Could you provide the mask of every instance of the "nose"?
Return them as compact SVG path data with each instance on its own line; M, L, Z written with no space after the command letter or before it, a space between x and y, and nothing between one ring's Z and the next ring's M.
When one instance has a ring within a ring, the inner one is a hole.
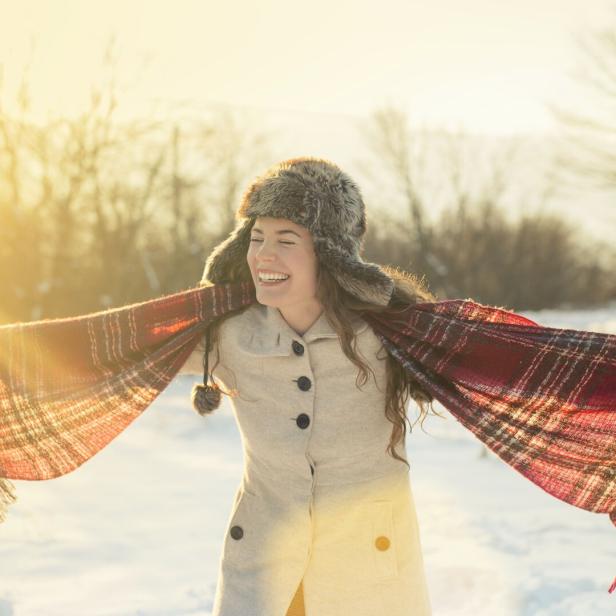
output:
M258 261L272 261L273 257L273 253L268 244L266 249L266 243L267 242L263 241L260 246L259 245L256 252L257 258L258 256Z

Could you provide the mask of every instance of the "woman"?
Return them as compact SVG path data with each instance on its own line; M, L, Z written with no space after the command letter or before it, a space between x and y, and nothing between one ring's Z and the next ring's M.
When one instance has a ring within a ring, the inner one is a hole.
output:
M361 615L424 616L431 614L418 525L404 449L406 409L409 393L419 402L423 417L427 411L422 404L431 399L387 353L370 327L357 313L415 301L431 301L435 298L409 274L363 261L359 255L367 225L361 192L349 176L328 160L298 157L278 164L256 179L245 192L237 215L238 227L208 257L202 285L252 279L258 302L218 320L183 367L183 373L204 373L213 362L211 394L220 388L229 395L243 442L245 469L228 521L213 612L213 616L320 616ZM193 402L202 415L213 410L220 402L194 394Z

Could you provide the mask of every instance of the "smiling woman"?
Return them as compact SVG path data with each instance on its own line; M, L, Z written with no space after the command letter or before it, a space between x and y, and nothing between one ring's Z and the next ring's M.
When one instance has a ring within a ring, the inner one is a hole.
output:
M332 616L346 615L428 616L431 612L414 503L410 487L408 461L396 450L404 451L405 405L411 395L422 405L432 399L386 351L378 337L360 316L361 311L383 311L386 307L434 299L413 277L363 260L360 255L361 241L366 229L365 209L361 193L352 179L329 160L297 157L275 165L250 185L240 204L237 228L207 259L202 285L249 280L255 287L257 303L223 317L205 333L205 347L198 347L183 370L205 371L204 384L209 378L210 340L217 343L217 362L212 371L213 385L194 387L193 406L205 415L218 405L208 398L220 385L238 391L231 403L244 443L245 472L229 521L223 552L213 615Z

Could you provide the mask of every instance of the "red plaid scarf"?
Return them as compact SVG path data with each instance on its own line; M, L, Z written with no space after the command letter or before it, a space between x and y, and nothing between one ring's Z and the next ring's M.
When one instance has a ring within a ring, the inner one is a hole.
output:
M551 495L585 510L608 514L616 526L616 336L610 334L545 327L514 313L466 299L411 304L402 311L362 315L392 355L437 400L504 461ZM55 478L76 469L114 439L166 388L193 351L208 324L221 315L255 302L254 285L246 282L195 288L136 304L76 317L0 326L0 522L8 505L15 501L14 486L8 479L37 480ZM616 578L608 590L616 589Z

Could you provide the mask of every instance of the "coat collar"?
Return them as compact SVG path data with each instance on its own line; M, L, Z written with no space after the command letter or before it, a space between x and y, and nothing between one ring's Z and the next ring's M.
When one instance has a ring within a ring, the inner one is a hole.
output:
M247 353L260 356L289 356L292 352L292 344L294 340L307 344L321 338L337 338L338 334L328 321L324 311L305 333L301 336L287 323L278 308L267 306L256 302L243 313L244 321L239 332L238 344ZM355 333L358 334L368 327L368 323L358 316L354 324Z

